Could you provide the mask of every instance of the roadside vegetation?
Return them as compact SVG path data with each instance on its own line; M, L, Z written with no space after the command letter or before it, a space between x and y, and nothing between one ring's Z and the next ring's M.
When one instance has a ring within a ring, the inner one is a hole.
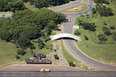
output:
M61 43L63 54L66 59L68 62L69 63L74 63L72 62L76 63L80 63L80 61L79 61L70 54L63 44L63 41L61 41Z
M69 66L74 67L75 67L86 70L94 70L96 69L89 66L83 64L79 61L72 55L71 55L64 45L63 42L64 41L61 41L62 51L63 51L63 55L66 59L69 64Z
M105 1L107 0L98 0L94 0L99 4L96 4L96 8L94 9L92 9L92 14L86 15L87 16L82 15L76 19L74 24L75 24L80 26L80 30L79 28L78 33L82 40L82 42L78 42L77 44L80 49L89 56L102 62L103 62L116 65L116 50L115 52L116 48L116 27L115 23L116 25L115 19L116 21L116 8L115 10L116 5L116 1L114 0L109 0L106 1L109 1L107 2L103 2ZM76 29L75 34L77 34L77 30ZM102 1L102 2L97 2L98 1ZM105 5L101 4L104 3Z
M52 41L50 41L50 37L49 37L52 33L53 31L58 29L57 24L59 24L63 22L66 18L66 16L60 13L57 13L47 9L40 9L37 11L32 11L28 9L24 9L26 10L15 11L12 15L12 19L8 18L1 17L0 20L0 44L0 53L2 58L0 58L0 65L12 62L16 62L16 60L19 61L23 61L28 58L34 57L32 56L36 53L39 53L50 54L53 48L52 43ZM10 44L12 45L10 47L9 43ZM11 52L12 54L12 55L10 54ZM12 57L9 56L11 55ZM8 45L6 45L7 43ZM6 59L7 58L9 59Z
M26 9L26 8L23 1L21 0L0 0L0 11L6 11L4 12L10 11L14 12L19 10L23 10Z
M21 0L25 2L30 2L31 5L35 5L35 7L39 8L43 8L53 6L61 5L67 3L71 1L76 1L74 0Z

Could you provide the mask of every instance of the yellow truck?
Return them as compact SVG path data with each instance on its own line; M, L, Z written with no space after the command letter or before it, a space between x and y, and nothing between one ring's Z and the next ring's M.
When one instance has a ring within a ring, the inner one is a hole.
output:
M40 72L50 72L50 69L41 69Z

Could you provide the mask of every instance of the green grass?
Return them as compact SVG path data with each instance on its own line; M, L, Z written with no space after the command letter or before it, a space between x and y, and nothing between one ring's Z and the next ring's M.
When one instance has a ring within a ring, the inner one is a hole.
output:
M78 47L86 54L89 56L102 62L108 63L113 62L115 65L116 63L116 50L115 52L116 48L116 45L112 44L94 44L90 35L88 31L86 30L80 30L81 34L79 37L81 37L82 41L77 43ZM86 36L90 39L88 41L84 39L84 35L88 35Z
M0 66L14 62L25 62L25 59L33 58L33 54L32 54L30 49L27 49L23 50L27 53L23 56L19 55L20 59L17 59L16 61L15 57L17 54L17 47L16 49L15 44L3 41L4 40L0 40ZM52 52L52 50L46 48L40 49L38 47L38 43L33 43L35 46L37 48L32 51L35 53L42 53L47 55L51 53L49 52ZM51 45L52 43L52 41L50 41L46 42L47 45Z
M62 51L63 51L63 55L66 59L68 62L68 63L72 62L76 64L76 67L82 69L87 70L95 70L95 68L88 66L83 64L79 61L73 56L71 55L65 47L63 43L63 41L61 41ZM81 68L81 66L82 66L82 67ZM89 69L89 68L90 68L91 69Z
M12 15L12 12L0 12L0 15Z
M59 50L59 45L56 45L56 50Z
M82 40L81 42L77 43L78 47L86 54L91 57L97 60L105 63L109 63L110 65L111 61L115 66L116 64L116 44L110 44L113 43L111 42L116 43L116 41L113 40L112 35L108 36L105 37L108 39L104 44L94 44L91 37L89 33L89 31L81 29L80 30L81 34L80 36ZM112 0L113 2L109 5L106 6L112 8L113 12L115 15L113 16L105 17L101 17L97 14L94 15L90 14L87 19L87 16L83 17L79 17L75 20L74 24L77 25L78 25L78 21L76 20L80 19L84 20L83 21L91 23L96 23L94 24L98 27L96 27L96 31L95 32L91 32L93 38L95 42L99 43L99 39L97 38L98 34L103 33L102 28L102 27L106 27L110 28L111 27L109 26L114 26L116 28L116 27L115 23L116 25L115 19L116 21L116 9L113 7L116 7L116 0ZM90 39L88 41L84 39L84 35L88 35L86 36ZM116 29L114 30L112 30L110 29L111 33L116 32ZM104 21L108 24L106 25L103 24Z
M16 49L14 44L6 42L2 40L0 40L0 66L11 62L15 62L15 58L14 58L16 54L16 50L18 49Z
M30 2L26 2L28 3L24 3L24 4L26 7L27 8L33 11L37 11L39 9L34 6L36 5L31 5Z

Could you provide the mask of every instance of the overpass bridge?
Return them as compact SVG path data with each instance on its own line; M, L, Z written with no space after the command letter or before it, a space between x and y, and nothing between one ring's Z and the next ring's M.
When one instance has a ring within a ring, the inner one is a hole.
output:
M66 33L59 33L61 34L57 34L50 37L52 41L53 40L56 40L62 38L71 38L76 40L81 41L81 38L72 34Z

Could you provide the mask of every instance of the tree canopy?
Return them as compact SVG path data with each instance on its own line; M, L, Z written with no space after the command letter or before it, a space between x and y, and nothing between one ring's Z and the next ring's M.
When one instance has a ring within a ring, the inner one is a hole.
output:
M41 8L51 6L61 5L67 3L71 1L76 1L74 0L22 0L25 2L29 1L30 3L35 5L37 8Z
M94 0L94 2L98 3L102 3L109 4L108 0Z
M49 36L53 30L57 29L57 24L58 24L64 21L65 20L65 16L63 15L59 15L59 14L47 9L41 9L37 11L32 11L27 9L25 10L17 11L12 15L12 19L8 18L0 18L0 38L7 41L15 40L15 41L19 40L23 40L23 39L19 37L25 37L27 39L34 39L38 38L42 36L49 37Z
M111 8L107 8L106 6L100 6L99 3L96 7L97 12L101 15L99 16L112 16L113 15L112 10Z
M14 12L19 10L23 10L26 9L26 8L22 0L0 0L0 11L10 11Z

